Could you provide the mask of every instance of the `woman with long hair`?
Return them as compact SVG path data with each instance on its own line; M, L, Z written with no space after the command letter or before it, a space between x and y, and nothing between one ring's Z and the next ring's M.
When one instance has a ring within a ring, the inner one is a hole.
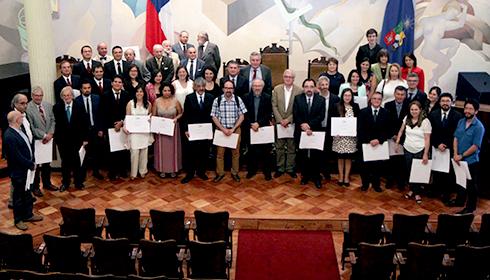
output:
M222 89L219 86L216 82L217 74L217 72L215 68L210 66L206 66L203 70L203 77L206 81L205 92L211 94L215 97L221 96L223 93Z
M439 108L440 108L439 101L439 96L441 95L442 91L438 86L433 86L429 91L427 97L426 104L423 104L427 117L433 111Z
M376 78L374 74L371 70L371 65L369 59L370 58L365 57L361 62L359 66L358 71L360 75L360 79L361 83L363 83L366 88L366 91L369 99L370 97L375 91L377 84Z
M407 81L408 74L413 73L417 74L419 82L417 87L420 91L424 92L425 80L425 75L423 69L417 66L417 59L413 53L408 53L403 56L402 65L401 72L402 70L402 78Z
M381 81L377 86L376 91L382 93L383 97L382 106L386 103L394 100L394 91L397 86L405 86L403 87L408 88L406 81L401 78L401 73L399 64L393 63L388 68L388 74L387 78Z
M161 87L163 79L163 75L161 71L156 71L158 72L153 73L151 78L148 84L146 85L145 89L147 93L148 97L148 99L153 106L155 100L159 97L161 96Z
M177 79L172 82L173 87L174 85L175 91L175 95L177 99L180 103L183 108L184 106L185 99L187 95L193 92L193 81L189 79L189 74L185 66L179 66L176 70L176 75Z
M136 89L140 87L144 89L145 87L145 82L141 77L141 75L138 67L134 64L129 66L128 73L128 77L125 81L124 86L124 88L127 92L130 98L130 99L134 99L136 91Z

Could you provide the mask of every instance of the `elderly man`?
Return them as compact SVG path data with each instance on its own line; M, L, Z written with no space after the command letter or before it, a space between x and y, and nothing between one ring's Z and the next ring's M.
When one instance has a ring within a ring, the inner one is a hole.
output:
M209 42L209 35L205 32L200 32L197 37L198 45L198 58L204 61L206 66L211 66L215 68L218 73L221 65L221 59L219 49L217 45L213 43Z
M175 71L180 64L180 59L178 54L174 52L173 52L171 44L169 40L164 40L162 43L162 44L164 51L164 56L166 56L172 59L174 70Z
M82 60L79 62L74 64L73 67L73 74L78 75L80 76L82 80L85 79L92 78L93 76L92 69L97 66L102 65L99 61L96 61L92 59L92 49L90 46L86 45L81 48L81 50Z
M252 81L256 79L261 79L265 82L264 91L265 92L270 94L272 90L272 76L271 69L265 65L261 64L261 57L260 53L256 52L252 52L250 55L250 65L245 67L240 70L240 74L246 78L249 82L249 92L251 89Z
M115 46L112 48L112 52L114 59L104 64L104 77L111 80L117 75L122 76L126 78L128 77L129 68L130 64L122 59L123 55L123 51L121 46Z
M235 85L235 89L234 94L238 95L238 96L242 97L249 92L249 86L248 79L247 79L241 75L240 74L240 70L239 65L236 61L232 60L230 60L227 64L227 75L223 76L220 80L220 87L223 87L224 82L228 80L232 81Z
M151 74L146 67L146 65L141 62L142 61L136 59L135 56L135 52L133 49L129 48L124 51L124 56L129 65L133 65L133 64L137 66L141 75L143 79L147 82L151 79Z
M153 45L153 55L146 60L146 66L152 75L156 74L158 71L162 72L163 78L162 82L171 83L173 79L174 75L174 68L172 59L168 57L163 55L164 51L163 45L158 44Z
M113 58L112 56L108 54L108 47L106 43L104 42L102 42L97 45L97 52L98 52L94 59L97 61L101 62L102 64L103 65L108 62L112 60L113 60Z
M53 139L55 127L55 121L52 104L43 100L43 92L42 88L37 86L33 88L31 95L32 100L28 103L26 113L31 123L31 128L34 139L42 141L45 145ZM38 165L36 169L35 177L33 185L33 194L37 196L42 196L42 192L40 190L40 177L42 178L43 188L45 190L55 191L59 189L52 184L50 179L51 173L51 167L49 162Z
M194 45L188 43L189 35L187 31L181 31L179 35L179 42L175 43L172 47L172 51L178 54L180 60L187 58L186 55L187 50L191 47L194 47Z
M61 75L58 79L54 81L54 92L56 104L57 103L61 101L60 97L59 97L62 89L67 86L71 86L72 88L77 90L79 89L81 85L81 81L80 76L76 75L72 75L72 67L69 61L64 60L60 63L60 67Z
M188 73L189 73L189 79L194 80L199 77L203 77L203 74L205 63L203 60L197 58L196 48L192 47L187 48L187 58L186 58L182 60L181 61L180 65L186 68Z

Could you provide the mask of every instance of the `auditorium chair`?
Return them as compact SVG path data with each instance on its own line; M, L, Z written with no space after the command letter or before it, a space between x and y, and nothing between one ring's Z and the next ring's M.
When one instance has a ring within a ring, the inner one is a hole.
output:
M369 279L384 280L395 279L396 275L396 262L394 262L395 251L396 249L394 243L386 244L372 244L361 242L359 245L359 249L356 256L351 260L352 270L351 280L362 280Z
M454 250L457 245L462 245L467 244L470 237L470 228L475 215L469 213L460 215L458 214L439 214L438 219L437 228L435 234L432 234L431 240L430 244L445 244L449 250Z
M229 279L229 269L231 265L231 250L227 248L226 242L222 241L207 242L195 241L191 240L189 243L189 248L187 256L187 277L194 279Z
M234 228L234 221L229 221L229 213L226 211L210 213L197 210L194 212L195 222L195 226L193 227L194 235L194 239L202 242L225 241L227 248L231 249L232 245L232 232Z
M384 214L379 214L367 215L355 213L350 213L348 225L343 224L344 239L342 253L342 269L344 269L346 260L350 253L356 250L361 242L373 244L378 244L383 243L384 221Z
M170 279L165 276L158 276L150 277L134 275L133 274L131 275L127 275L129 276L125 279L132 280L165 280Z
M395 243L397 250L406 250L409 242L424 243L427 239L427 223L430 215L425 214L419 215L415 215L393 214L393 225L391 231L386 230L386 243Z
M283 83L283 74L285 70L289 68L289 49L277 45L277 43L272 43L271 46L266 46L264 49L260 48L260 52L261 56L262 64L267 66L271 69L272 81L272 88L279 84Z
M400 273L399 280L413 280L411 279L424 280L441 279L444 275L444 268L443 263L448 263L447 255L445 258L446 246L443 244L425 245L412 242L408 244L406 259L398 259L400 266Z
M239 68L240 70L244 68L249 65L249 62L244 59L239 58L235 58L233 61L233 59L225 63L224 61L223 64L223 76L224 76L228 75L227 68L226 68L229 62L234 61L239 65Z
M183 246L187 245L189 233L190 222L185 223L185 211L174 211L168 212L151 209L149 213L150 213L151 220L148 225L151 240L162 241L168 240L172 239L176 241L178 245Z
M471 243L478 246L490 246L490 213L486 213L482 215L481 220L480 230L479 231L476 235L474 239Z
M41 244L38 248L34 248L33 243L33 239L31 234L11 234L0 232L0 269L7 269L21 270L42 271L42 253L44 249L44 244Z
M140 239L144 239L145 229L146 231L147 220L144 220L141 224L140 219L140 211L136 209L130 210L125 210L105 209L106 217L107 218L105 226L106 232L106 238L116 239L117 238L127 238L131 244L139 244Z
M45 255L45 259L44 263L48 271L53 272L78 273L88 273L87 261L90 250L84 251L81 250L81 242L79 237L75 235L69 236L57 236L46 234L43 237L46 247L44 251Z
M316 58L312 60L308 60L308 78L311 79L317 80L318 79L320 74L327 71L327 67L328 63L327 62L327 58L323 56L319 57L321 58Z
M139 247L138 262L140 274L144 276L159 276L163 275L172 278L177 278L182 279L183 275L182 262L185 256L185 249L181 248L178 248L176 240L154 241L141 239Z
M461 245L457 246L454 261L454 265L449 275L449 279L453 280L466 279L472 279L479 280L490 279L490 246L482 247L476 247Z
M60 225L60 235L64 236L75 235L79 236L81 243L88 243L92 241L93 237L97 236L101 237L103 226L104 218L103 218L96 222L96 213L94 208L75 209L66 207L60 207L60 211L63 219Z
M135 260L137 252L137 248L132 249L130 242L127 238L109 239L103 239L96 236L93 240L93 250L91 256L92 274L111 274L119 276L125 276L135 273Z
M25 270L4 270L0 272L0 279L21 280L44 280L42 279L51 280L89 280L93 279L100 280L109 280L128 279L124 276L104 275L92 275L77 273L67 273L53 272L43 273Z

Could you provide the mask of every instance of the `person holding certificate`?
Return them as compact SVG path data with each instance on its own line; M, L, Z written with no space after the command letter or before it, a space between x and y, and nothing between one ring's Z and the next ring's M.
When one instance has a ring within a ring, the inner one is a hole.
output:
M353 157L357 151L357 136L333 136L332 145L332 151L337 153L338 161L338 169L339 173L338 182L339 186L350 186L350 175ZM342 91L339 102L336 107L333 117L358 118L360 110L358 104L354 102L353 93L350 88L347 88Z
M123 131L127 134L129 134L130 157L131 161L130 180L134 180L139 172L141 178L144 178L148 171L147 169L148 155L148 145L152 142L151 133L130 133L124 126ZM144 90L143 86L137 86L135 89L135 97L129 101L126 107L126 115L140 115L145 116L150 115L151 109L151 104L148 100L147 94Z
M172 119L175 123L174 132L173 136L171 136L160 134L155 135L154 158L154 166L161 178L165 178L168 176L175 179L176 173L182 168L181 141L180 129L177 122L182 116L182 108L180 103L175 96L175 89L173 85L168 83L163 83L162 88L162 97L157 98L152 108L152 115Z
M403 121L397 137L396 144L400 144L402 137L405 136L405 140L403 144L406 164L407 169L410 175L413 159L422 159L422 164L427 165L429 160L430 140L432 128L430 121L426 116L420 101L412 101L409 105L409 112ZM406 199L412 199L414 198L417 204L421 204L422 200L420 195L421 185L417 183L409 183L410 191L404 195Z

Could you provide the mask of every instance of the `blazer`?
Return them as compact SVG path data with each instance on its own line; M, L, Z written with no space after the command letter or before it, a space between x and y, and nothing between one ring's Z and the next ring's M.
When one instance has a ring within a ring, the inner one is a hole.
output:
M265 83L263 91L270 94L272 93L272 76L271 69L263 64L262 64L258 67L260 67L262 76L262 79ZM241 75L249 82L248 85L248 92L251 92L250 72L252 68L251 65L249 65L239 70Z
M213 95L209 93L204 93L204 108L205 109L201 110L196 91L186 96L184 104L184 111L182 120L184 131L188 131L188 124L205 123L212 123L211 112L214 99Z
M417 89L416 93L412 96L412 99L409 99L409 94L407 91L407 95L405 101L409 103L416 100L420 102L422 106L425 106L427 101L427 97L426 93Z
M369 143L371 140L378 139L381 144L391 137L388 132L387 128L389 123L388 111L384 108L380 107L377 114L376 123L374 120L374 116L371 105L361 110L360 111L357 124L358 124L358 134L359 144L364 143L362 144Z
M250 93L244 96L243 101L247 109L245 116L245 121L250 128L250 124L257 122L260 127L266 126L270 126L270 123L272 119L272 113L271 96L263 91L260 96L260 100L256 119L255 115L254 94Z
M312 131L321 131L321 123L324 118L325 114L325 98L324 98L318 94L313 94L313 98L311 108L308 114L308 107L306 95L307 94L303 93L294 97L294 101L293 108L293 117L295 124L295 140L298 146L299 144L300 136L302 131L301 126L302 123L308 123Z
M112 81L113 79L116 75L116 68L114 64L114 60L112 60L110 61L105 63L104 66L104 78L106 78ZM122 72L123 79L128 77L128 74L130 65L127 61L121 60L122 64L121 66L122 68L123 74Z
M51 103L44 101L41 102L44 112L45 121L43 121L40 113L38 105L31 101L27 105L26 113L30 123L31 127L30 127L34 137L34 139L43 139L46 134L50 133L54 135L55 129L55 119L53 111L53 107Z
M204 61L206 66L211 66L215 68L218 74L221 64L221 59L219 49L217 45L208 41L207 46L202 54L199 53L199 48L201 48L201 46L198 47L198 58Z
M151 74L144 63L139 60L135 60L137 59L134 60L130 62L130 66L134 64L135 65L138 67L141 77L141 78L147 82L151 79Z
M54 87L55 103L62 102L62 100L60 96L61 90L68 85L64 76L60 76L57 80L54 81ZM76 75L71 75L70 80L71 84L71 88L79 90L81 86L81 81L80 76Z
M236 79L235 83L236 83L235 87L234 94L239 96L242 97L246 94L249 93L249 84L248 79L239 74L234 78ZM219 84L222 89L223 87L225 82L231 79L229 75L223 76L225 77L220 78Z
M114 128L114 123L120 121L124 121L126 114L126 105L130 100L129 96L127 92L121 89L119 101L116 101L112 88L105 92L102 96L101 101L101 107L103 123L103 128L105 129Z
M203 60L196 58L195 60L195 64L193 65L195 73L193 80L198 77L204 77L204 71L205 63ZM182 61L181 59L180 66L181 66L185 67L187 70L187 64L191 62L188 62L191 60L187 59L183 59ZM189 73L189 76L191 76L191 73Z
M92 118L94 122L94 126L92 127L97 131L102 131L104 127L103 124L101 113L101 98L99 95L95 94L91 94L90 96L91 102L90 104L91 108ZM79 104L82 108L86 108L83 95L81 95L76 98L75 97L75 102ZM89 127L91 128L90 116L86 110L84 111L86 111Z
M381 68L379 64L380 63L376 63L371 65L371 70L375 76L376 78L377 84L379 84L382 80L387 79L388 79L389 75L389 73L388 69L389 69L391 64L389 62L387 65L387 69L386 73L384 77L382 75Z
M7 161L9 174L12 179L26 179L27 171L28 169L33 170L35 165L34 158L34 149L32 146L32 154L28 145L19 133L13 128L9 127L5 132L3 137L3 141L5 142L4 148Z
M79 62L74 64L73 67L73 74L75 75L79 75L83 81L85 79L89 79L93 78L93 74L92 72L88 72L86 68L83 60L82 60ZM98 66L102 66L102 63L98 61L91 59L89 63L90 63L91 70Z
M77 149L81 146L83 141L87 141L88 137L89 121L84 108L78 103L72 100L71 119L68 120L65 108L65 103L61 102L54 105L53 110L56 121L55 131L55 135L54 137L57 145L62 149L75 146Z
M377 63L377 56L378 52L383 48L378 44L376 43L375 47L371 50L370 51L369 44L367 44L360 46L356 55L356 65L359 69L359 67L362 61L365 57L369 58L370 64L371 65Z
M429 118L432 127L431 140L431 145L436 148L441 144L445 144L452 152L453 147L454 133L457 127L459 120L464 116L453 108L450 109L447 118L447 126L443 128L442 119L443 113L440 108L435 110L430 113Z
M172 51L178 54L180 60L186 59L187 57L184 51L183 50L180 42L178 42L173 45L172 46ZM194 47L194 45L187 43L186 46L186 50L190 48L190 47Z
M299 86L293 84L292 92L289 101L288 106L286 111L285 109L284 86L284 84L280 84L275 87L272 93L272 110L274 115L275 121L279 123L284 119L287 119L291 123L293 123L293 106L295 98L297 95L301 94L302 90Z
M112 82L111 80L106 78L102 78L102 92L100 89L97 81L93 78L90 81L92 89L91 92L91 94L102 96L103 93L107 90L112 88Z
M174 68L172 59L169 57L163 56L161 60L160 70L157 64L157 60L155 57L151 56L146 61L145 65L149 72L153 75L159 71L161 71L163 75L163 78L162 83L164 82L171 83L173 79L174 75Z
M384 106L388 113L389 123L389 129L390 137L397 135L402 124L402 122L404 118L408 113L408 103L406 102L403 103L401 108L400 115L398 116L395 102L397 101L392 100L394 101L387 102Z

